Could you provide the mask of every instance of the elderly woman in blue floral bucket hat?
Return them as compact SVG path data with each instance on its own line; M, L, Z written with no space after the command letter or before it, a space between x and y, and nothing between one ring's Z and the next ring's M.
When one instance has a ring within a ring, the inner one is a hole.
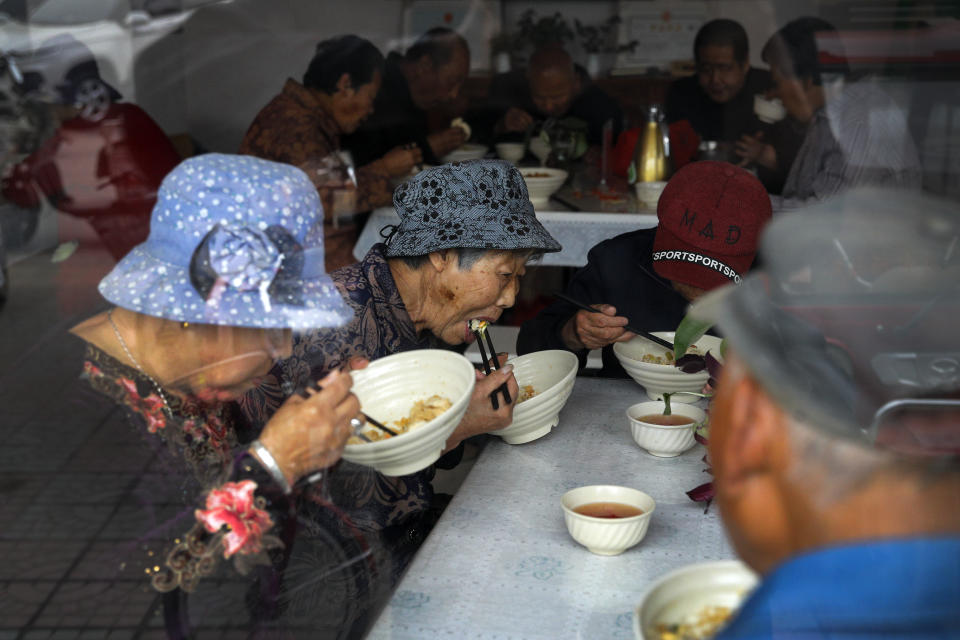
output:
M242 429L229 403L257 384L277 359L291 355L292 331L342 326L352 314L324 270L322 233L315 232L323 215L315 188L298 168L249 157L211 154L184 161L167 176L160 189L147 240L133 249L100 283L100 293L115 306L71 329L87 343L83 373L93 388L130 409L147 439L164 445L156 447L198 481L203 493L190 505L191 521L164 543L145 571L159 592L190 592L225 559L245 573L253 565L270 563L266 552L281 548L300 479L337 461L359 410L348 373L333 371L320 381L321 391L287 399L254 439Z
M471 319L495 322L514 302L527 262L545 252L559 251L561 247L536 218L521 173L512 165L502 161L480 160L445 165L427 170L395 189L394 204L402 222L397 227L384 229L385 242L372 247L362 261L332 272L333 281L353 312L353 319L341 327L315 330L296 337L292 356L278 364L260 387L240 400L246 414L255 422L267 421L285 397L285 391L348 364L354 358L375 359L394 353L426 348L448 348L474 340L469 328ZM353 505L340 504L362 530L379 535L394 555L397 575L432 524L429 514L437 511L437 502L431 484L434 468L400 478L391 478L344 462L330 478L333 496L353 496ZM448 453L436 465L449 467L459 462L459 445L464 438L509 426L514 404L502 403L494 411L489 395L506 381L512 398L517 398L517 384L509 365L484 378L480 371L466 416L447 442Z

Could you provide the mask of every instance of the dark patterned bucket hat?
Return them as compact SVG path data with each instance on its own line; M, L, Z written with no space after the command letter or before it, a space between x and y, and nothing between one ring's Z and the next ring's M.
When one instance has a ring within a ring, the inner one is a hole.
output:
M295 167L248 156L209 154L182 161L162 182L152 214L148 239L126 255L100 283L99 292L114 305L147 315L178 321L243 327L308 329L342 326L353 316L324 268L322 225L323 211L317 192L305 173Z
M476 160L448 164L426 170L399 186L394 192L393 203L402 222L387 235L387 257L426 255L434 251L456 248L507 250L527 249L548 252L561 251L561 246L536 219L522 174L511 163L499 160Z

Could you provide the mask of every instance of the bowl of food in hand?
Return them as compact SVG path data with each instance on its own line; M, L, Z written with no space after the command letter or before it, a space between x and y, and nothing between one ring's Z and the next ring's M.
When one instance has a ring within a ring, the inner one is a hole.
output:
M559 413L568 399L573 389L579 364L578 358L572 352L561 350L544 350L509 359L508 363L513 365L520 392L513 410L513 419L510 426L490 433L502 437L508 444L523 444L547 435L559 421Z
M614 344L613 351L621 365L630 377L643 387L652 400L660 400L664 392L672 393L680 391L700 392L709 378L709 373L704 369L695 373L686 373L674 365L674 356L673 352L641 336L637 336L631 340ZM713 336L704 335L688 349L687 354L704 355L710 352L717 360L721 360L720 351L721 339ZM674 400L681 403L691 403L696 401L698 397L684 394L676 396ZM652 332L655 336L663 338L672 343L675 332Z
M495 149L499 157L502 159L515 164L519 162L525 155L525 147L523 143L509 142L495 144Z
M675 457L691 448L695 442L694 434L697 428L706 422L707 413L692 404L679 404L671 402L671 414L664 415L666 404L663 400L633 404L626 412L633 438L638 445L652 455L659 457Z
M634 614L634 633L637 640L677 640L689 638L707 639L715 636L730 619L758 582L758 576L739 560L725 560L691 565L675 570L659 579L646 591Z
M484 157L488 151L488 147L482 144L470 143L466 143L441 158L442 163L462 162L469 160L479 159Z
M765 123L772 124L784 119L786 116L786 109L779 98L768 99L763 94L756 94L754 98L754 112L761 121Z
M460 422L467 408L475 383L475 369L465 357L452 351L424 349L395 354L371 362L366 368L352 372L354 384L352 390L357 397L364 413L399 434L393 437L368 423L361 430L362 434L373 442L367 442L356 436L351 437L343 451L343 458L354 463L372 467L385 475L394 476L406 475L425 468L437 460L444 450L448 438Z
M644 492L631 488L612 485L592 485L571 490L562 495L561 502L566 526L571 536L593 553L600 555L617 555L638 544L645 537L656 502Z
M520 170L526 184L530 201L536 207L543 207L548 201L550 196L562 187L568 175L566 171L559 169L543 167L533 167Z

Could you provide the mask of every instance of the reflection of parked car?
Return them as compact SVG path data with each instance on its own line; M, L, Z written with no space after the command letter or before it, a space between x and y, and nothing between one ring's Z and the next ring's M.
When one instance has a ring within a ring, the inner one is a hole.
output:
M198 7L213 3L219 0L134 0L100 0L96 2L79 2L75 0L43 0L33 4L24 21L5 12L10 2L0 3L0 39L6 50L14 52L18 63L26 75L35 75L42 90L50 99L61 100L63 91L73 92L73 101L104 101L107 89L90 81L84 73L83 49L74 47L61 36L68 35L79 41L94 54L105 81L119 89L127 100L134 99L133 67L138 54L182 25Z

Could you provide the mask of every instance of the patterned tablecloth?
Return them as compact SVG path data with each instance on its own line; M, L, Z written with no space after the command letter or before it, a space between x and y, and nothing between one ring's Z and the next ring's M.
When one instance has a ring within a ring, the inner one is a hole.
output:
M424 544L368 638L406 640L430 638L495 639L632 638L632 612L651 582L665 573L690 563L734 557L714 506L704 515L703 507L690 501L684 492L710 479L701 460L705 450L699 445L677 458L656 458L639 449L633 441L624 412L631 404L648 400L643 390L631 381L579 378L556 428L549 435L528 444L511 446L496 438L486 446L466 480ZM646 537L639 545L618 556L603 557L592 554L569 537L563 519L559 497L569 489L590 484L617 484L642 489L658 502Z
M601 241L636 229L656 227L657 217L652 213L606 213L563 211L537 211L537 218L562 246L562 251L545 255L541 264L548 266L561 266L578 267L586 264L588 250ZM399 217L392 207L375 209L371 214L359 237L353 253L359 261L374 244L381 241L380 230L385 226L399 224Z

